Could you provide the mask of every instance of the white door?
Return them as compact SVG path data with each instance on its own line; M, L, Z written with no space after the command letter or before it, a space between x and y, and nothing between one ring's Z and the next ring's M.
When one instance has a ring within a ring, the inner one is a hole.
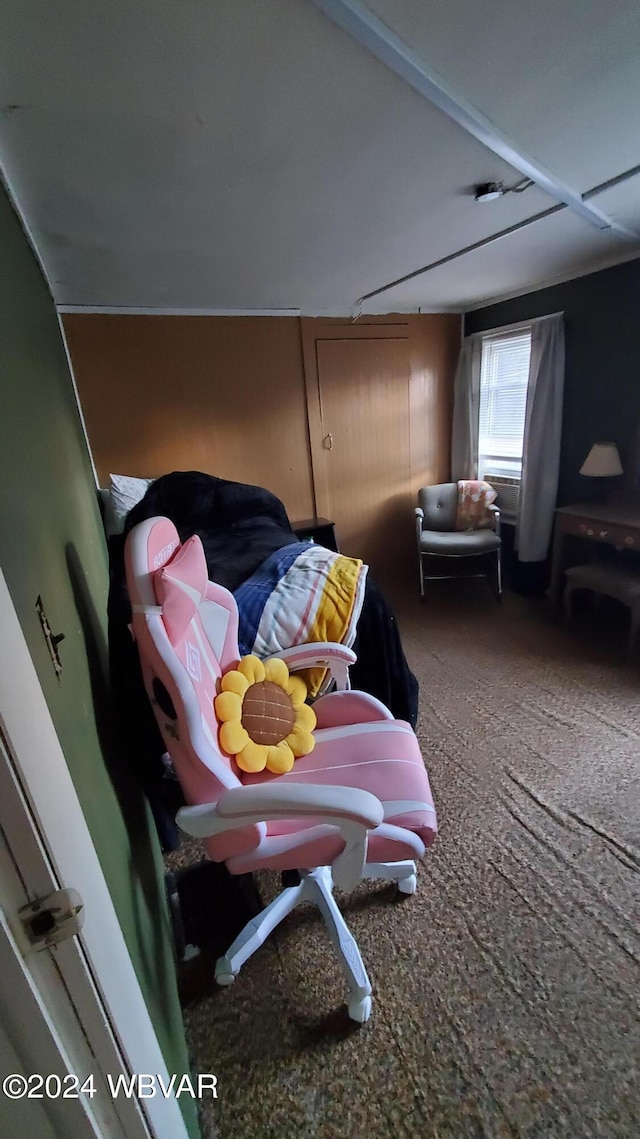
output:
M141 1074L157 1075L168 1087L169 1078L89 832L4 579L0 576L0 1078L17 1077L0 1092L0 1133L19 1139L23 1136L125 1139L186 1139L187 1133L176 1097L159 1095L142 1099L112 1094L109 1082ZM80 934L67 939L51 950L34 950L18 912L26 904L62 888L78 890L83 902L84 924ZM52 1076L47 1084L40 1084L37 1076Z

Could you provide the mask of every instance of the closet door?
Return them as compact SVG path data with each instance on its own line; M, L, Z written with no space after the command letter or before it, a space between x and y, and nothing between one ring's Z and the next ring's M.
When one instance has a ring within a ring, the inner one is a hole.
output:
M410 393L410 369L408 328L407 324L365 326L325 326L305 342L308 390L315 406L313 421L310 414L317 512L334 520L340 549L347 554L361 558L371 566L372 573L383 582L405 575L408 565L413 565L410 438L409 419Z

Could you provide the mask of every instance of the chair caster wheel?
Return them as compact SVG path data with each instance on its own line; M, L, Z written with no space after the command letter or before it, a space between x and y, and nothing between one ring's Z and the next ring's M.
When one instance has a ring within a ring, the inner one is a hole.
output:
M362 998L351 998L348 1005L348 1012L350 1019L357 1023L365 1023L369 1018L371 1014L372 1004L371 996L368 995Z
M399 892L404 895L413 895L417 890L417 875L414 873L398 881L397 883Z
M236 976L230 969L227 961L225 958L221 958L216 962L215 971L215 981L219 986L226 987L234 983Z
M236 978L234 974L227 972L216 972L215 976L215 980L218 985L222 987L227 987L233 984Z

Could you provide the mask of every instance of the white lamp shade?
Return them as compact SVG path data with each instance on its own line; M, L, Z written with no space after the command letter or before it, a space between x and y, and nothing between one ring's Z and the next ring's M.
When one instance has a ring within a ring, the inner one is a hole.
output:
M592 477L612 477L621 475L623 470L618 449L615 443L608 442L594 444L580 470L580 474Z

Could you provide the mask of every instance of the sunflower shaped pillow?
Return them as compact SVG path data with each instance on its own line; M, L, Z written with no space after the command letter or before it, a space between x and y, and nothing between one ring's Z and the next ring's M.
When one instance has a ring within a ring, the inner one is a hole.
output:
M242 771L252 773L266 769L276 775L291 771L295 759L311 752L316 744L312 733L317 719L311 707L305 704L307 689L303 679L290 675L285 661L274 659L264 662L252 654L244 658L221 678L220 691L214 701L215 711L220 724L219 741L224 751L233 756Z

